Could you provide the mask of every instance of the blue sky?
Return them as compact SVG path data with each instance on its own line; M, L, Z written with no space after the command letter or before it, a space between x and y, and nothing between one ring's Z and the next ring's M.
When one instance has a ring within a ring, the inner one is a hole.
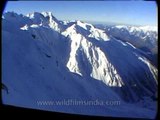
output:
M38 12L47 11L51 11L56 18L62 20L79 20L95 22L106 23L128 24L135 25L157 25L158 18L157 6L155 2L153 1L45 1L47 2L41 1L29 1L11 1L6 4L5 11L15 11L15 12L24 14L31 13L35 11Z

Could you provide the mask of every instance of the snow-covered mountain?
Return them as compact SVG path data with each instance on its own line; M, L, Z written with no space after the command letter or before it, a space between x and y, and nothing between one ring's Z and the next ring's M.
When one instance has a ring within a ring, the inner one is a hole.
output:
M80 114L110 116L152 118L156 115L156 97L158 81L157 80L157 69L147 57L147 53L138 48L130 42L123 41L120 37L112 35L115 32L108 32L110 29L100 29L95 27L91 24L80 21L61 21L56 19L51 12L44 12L40 13L36 12L26 15L19 15L13 12L5 12L2 17L2 82L7 86L9 93L3 92L3 103L18 106L40 109L63 112ZM87 106L81 105L77 106L73 105L69 106L63 105L60 106L56 105L38 105L36 101L55 101L68 100L66 99L92 101L96 100L107 101L120 101L121 105L115 106L105 105L107 104L96 106L98 105ZM137 31L133 34L143 34Z
M102 25L96 25L97 27L102 29L106 31L106 33L124 42L128 42L132 44L134 46L140 49L148 55L146 57L152 61L154 65L158 66L157 65L157 61L158 47L158 30L157 26L136 26L118 25L112 25L108 26Z

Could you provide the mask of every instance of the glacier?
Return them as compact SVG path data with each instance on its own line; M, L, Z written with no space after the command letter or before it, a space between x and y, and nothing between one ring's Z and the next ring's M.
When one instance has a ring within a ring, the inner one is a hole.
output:
M2 90L2 100L4 104L23 107L39 109L43 110L70 113L87 115L121 117L142 118L154 118L157 111L157 102L158 70L156 66L148 56L148 53L141 49L143 46L149 48L152 54L157 54L153 49L157 45L155 41L157 36L155 29L153 29L154 33L150 32L151 27L141 27L141 28L118 26L103 29L82 21L60 21L53 16L51 12L36 12L25 15L19 15L13 12L5 12L2 17L2 83L6 85L8 89L8 93L4 90ZM105 101L120 101L121 105L92 105L88 106L82 105L77 106L73 105L67 106L69 105L38 105L36 101L54 101L69 100L67 99L78 100L85 100L92 101L96 100ZM150 37L152 41L141 39L144 33L145 34L145 38ZM130 37L136 35L140 34L140 37ZM150 47L147 41L153 43ZM125 40L124 36L129 37ZM120 33L119 30L125 31ZM143 28L145 32L141 32ZM151 34L153 36L146 36Z

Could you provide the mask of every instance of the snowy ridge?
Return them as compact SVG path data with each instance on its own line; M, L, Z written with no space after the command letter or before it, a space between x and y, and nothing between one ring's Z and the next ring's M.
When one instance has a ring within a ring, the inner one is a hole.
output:
M71 49L69 61L68 60L67 67L71 70L69 71L74 72L80 75L85 71L83 67L85 67L84 65L81 69L81 71L78 64L78 60L77 59L82 55L79 55L79 52L83 52L80 54L83 54L81 59L82 59L83 63L87 57L92 68L92 72L91 73L87 73L91 76L96 79L101 80L105 83L110 86L121 86L122 80L121 82L121 78L117 75L114 77L113 77L116 73L116 71L112 65L108 61L106 57L103 52L103 51L100 50L99 47L93 46L91 42L86 39L87 37L92 38L94 38L98 40L100 38L105 41L107 35L101 37L102 31L103 30L95 29L95 31L93 26L90 27L93 29L90 35L85 34L81 33L82 34L77 33L75 26L76 26L75 24L70 27L64 32L62 34L69 37L71 41ZM78 22L78 25L80 25L83 27L81 28L87 29L84 23L83 26L82 23ZM99 37L96 36L97 35L96 33L98 32ZM112 80L111 78L113 78L113 82L109 81ZM97 72L97 71L101 71L102 72ZM95 36L91 36L91 35L95 35ZM113 76L112 74L113 72ZM108 38L107 39L108 41Z
M131 32L135 31L134 30L147 32L148 31L153 31L157 32L158 30L157 26L132 26L120 25L116 25L115 27L120 29L125 28L123 29L127 29Z
M145 48L149 50L152 54L157 54L157 49L158 45L157 47L158 32L158 28L155 26L130 26L121 25L117 26L110 26L112 27L107 26L105 29L106 33L110 34L111 35L124 41L130 42L132 44L138 47L139 48Z
M142 53L137 47L137 43L144 43L136 38L136 44L130 42L131 39L126 38L130 41L123 41L123 40L119 38L122 34L124 40L125 34L128 35L132 34L142 36L147 34L152 35L151 39L156 36L156 33L146 32L146 34L138 29L148 29L148 27L142 28L130 28L130 30L126 27L120 26L103 29L97 28L91 24L80 21L60 21L55 18L51 12L43 12L41 13L35 12L26 16L20 15L12 12L8 12L3 14L2 25L2 44L3 54L2 58L3 82L8 88L10 93L6 94L4 90L3 95L3 100L5 104L9 104L34 108L55 111L94 115L132 117L137 116L141 118L153 118L156 113L156 109L155 102L158 82L157 78L158 70L147 57L147 53ZM121 100L121 105L115 107L106 105L102 106L77 106L71 106L70 109L65 106L61 107L57 106L52 107L46 106L38 106L35 104L35 100L56 100L69 99L67 98L93 100L97 99L102 100ZM150 100L148 106L144 107L141 103L146 104L145 97ZM115 110L119 112L119 114L115 114ZM152 45L156 45L155 41ZM136 106L133 104L141 104ZM119 31L125 31L120 33ZM125 32L129 31L133 33Z
M61 26L58 20L53 16L51 12L43 12L41 13L35 12L33 13L25 15L30 19L31 19L34 24L43 24L44 26L48 26L53 29L57 31L60 31L60 26Z

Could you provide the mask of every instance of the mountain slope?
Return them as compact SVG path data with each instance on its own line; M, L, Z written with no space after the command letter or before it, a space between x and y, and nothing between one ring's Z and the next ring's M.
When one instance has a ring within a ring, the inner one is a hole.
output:
M4 13L2 21L2 72L2 82L9 88L9 95L3 90L3 102L6 104L49 110L81 114L113 116L153 118L156 112L156 108L154 98L156 97L157 87L157 73L158 71L144 55L140 50L128 43L126 43L116 38L112 37L103 30L96 28L92 25L81 21L67 22L58 21L51 13L44 12L42 13L35 12L26 16L8 12L9 13ZM120 101L121 104L115 107L106 104L102 106L100 105L84 106L86 105L77 106L71 105L70 108L65 105L60 106L56 105L53 106L41 105L36 104L37 101L57 101L68 100L66 99L92 101L96 100L107 101ZM149 98L149 105L147 102L146 98ZM147 103L146 107L142 106ZM118 110L118 114L114 113ZM139 104L136 107L135 104Z
M106 26L100 25L102 26L96 25L97 27L105 30L107 34L120 40L124 42L128 42L131 43L131 44L144 52L145 52L145 56L155 65L157 66L157 62L158 44L158 30L156 26L134 26L118 25Z

